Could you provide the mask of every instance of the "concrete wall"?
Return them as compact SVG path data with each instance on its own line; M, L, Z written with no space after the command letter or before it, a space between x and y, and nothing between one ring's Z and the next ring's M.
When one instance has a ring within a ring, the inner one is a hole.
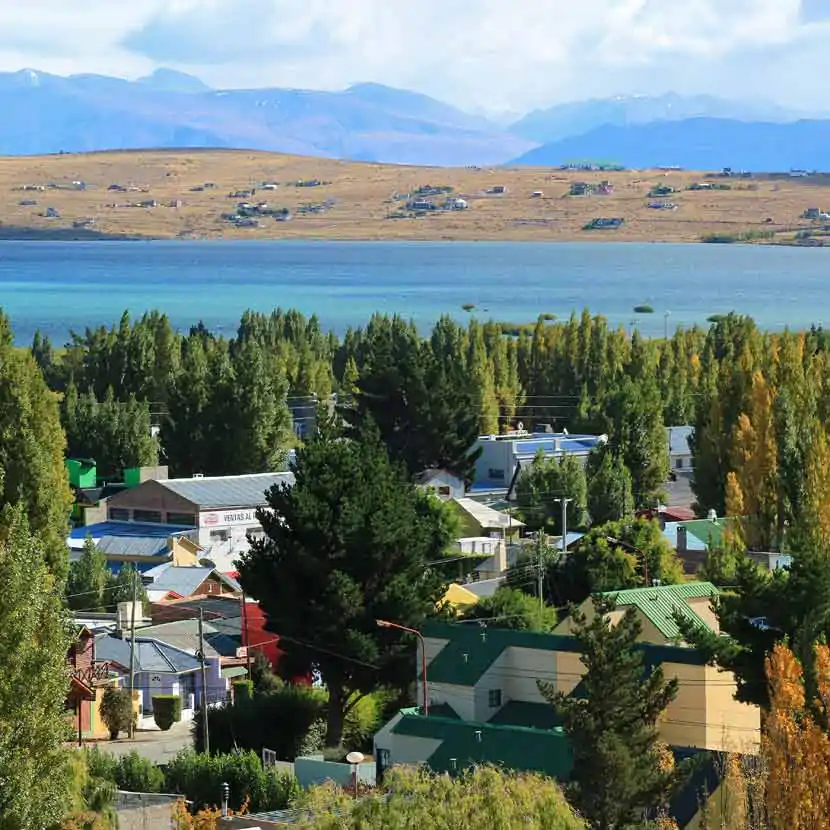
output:
M352 783L352 766L347 763L325 761L322 756L297 757L294 762L294 773L300 785L305 789L321 784L327 781L332 781L341 787L346 788ZM369 761L358 765L358 777L360 782L374 787L376 776L376 767L374 761Z

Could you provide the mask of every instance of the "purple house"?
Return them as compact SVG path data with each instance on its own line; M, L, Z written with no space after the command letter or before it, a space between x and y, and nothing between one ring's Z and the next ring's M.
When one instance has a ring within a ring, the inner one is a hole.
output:
M182 720L189 720L202 701L201 663L194 654L151 637L137 635L135 641L135 688L140 694L140 718L152 715L152 696L162 694L176 694L182 698ZM109 662L112 669L123 674L125 678L129 677L131 640L127 634L123 639L110 633L96 637L96 659ZM229 680L223 675L219 656L205 655L208 705L215 705L228 699Z

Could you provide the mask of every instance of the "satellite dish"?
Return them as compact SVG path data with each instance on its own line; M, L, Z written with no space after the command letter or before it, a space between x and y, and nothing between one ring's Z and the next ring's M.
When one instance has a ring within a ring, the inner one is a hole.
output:
M362 752L354 751L348 753L346 757L346 761L351 764L359 764L364 761L365 757Z

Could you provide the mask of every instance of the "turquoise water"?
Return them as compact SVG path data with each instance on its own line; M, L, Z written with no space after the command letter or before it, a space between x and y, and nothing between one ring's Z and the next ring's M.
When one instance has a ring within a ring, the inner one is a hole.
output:
M527 323L545 312L562 317L586 307L628 328L636 305L650 304L656 313L637 316L636 324L645 335L662 335L668 310L668 326L704 324L708 315L734 310L752 315L764 328L777 329L829 322L828 289L830 250L752 246L585 243L178 242L95 242L0 242L0 304L12 318L18 342L28 343L37 327L62 344L70 331L117 321L124 308L135 314L155 308L165 311L177 327L185 328L201 320L217 331L232 333L244 309L268 311L279 305L317 314L324 326L342 333L347 327L363 324L374 311L405 314L426 328L443 313L466 320L462 304L475 303L477 317Z

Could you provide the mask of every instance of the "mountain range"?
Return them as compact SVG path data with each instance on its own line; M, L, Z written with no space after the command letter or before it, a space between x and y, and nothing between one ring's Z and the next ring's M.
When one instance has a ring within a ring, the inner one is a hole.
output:
M729 101L709 96L629 96L567 103L532 112L506 126L418 93L372 83L358 84L340 92L280 88L215 90L191 75L164 68L136 81L91 74L64 77L27 69L0 75L0 155L25 155L117 149L233 147L363 161L436 166L491 166L505 164L552 166L577 160L614 161L629 167L676 165L692 169L730 166L749 170L830 169L830 122L770 104Z
M420 94L372 84L360 84L339 92L284 89L212 90L192 76L164 69L136 81L97 75L56 76L27 69L12 73L0 73L0 155L22 155L101 150L176 147L244 148L356 160L431 165L497 165L533 147L535 143L514 135L496 125Z

